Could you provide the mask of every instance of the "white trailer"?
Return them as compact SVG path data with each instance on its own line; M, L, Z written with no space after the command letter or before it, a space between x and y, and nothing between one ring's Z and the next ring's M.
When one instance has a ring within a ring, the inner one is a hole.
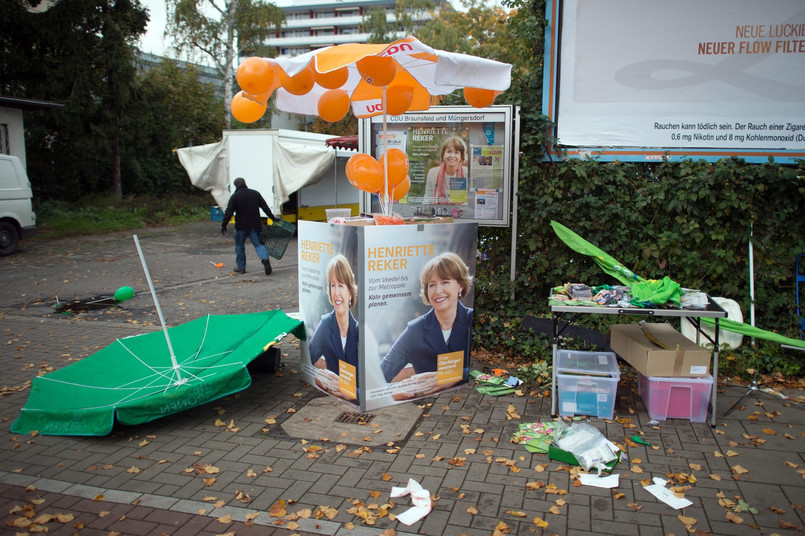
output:
M360 209L360 192L348 182L345 171L346 161L356 152L327 146L325 142L334 136L280 129L224 130L221 142L178 149L176 153L194 185L212 194L219 211L225 209L229 196L234 189L233 182L238 177L244 178L248 186L259 191L276 214L282 213L285 220L292 221L298 219L326 221L326 208L350 208L352 214L357 215ZM287 203L295 192L296 203Z

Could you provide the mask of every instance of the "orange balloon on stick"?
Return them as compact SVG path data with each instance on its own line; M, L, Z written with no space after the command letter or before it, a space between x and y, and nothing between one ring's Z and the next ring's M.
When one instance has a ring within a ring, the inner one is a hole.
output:
M463 91L466 102L474 107L479 108L490 106L493 102L498 93L494 90L466 87Z
M286 89L290 93L297 96L307 94L314 86L314 68L309 64L296 74L291 77L280 68L278 71L279 73L282 87Z
M406 112L412 104L413 98L413 89L411 86L403 85L395 85L393 86L389 86L386 90L386 97L385 110L388 115L400 115Z
M390 199L393 201L397 201L405 197L408 193L410 189L410 177L406 176L404 180L402 181L392 189L390 189ZM382 192L380 196L382 199Z
M367 56L356 62L358 70L362 78L368 83L374 86L382 87L390 84L396 75L396 62L392 57L386 56Z
M265 59L258 57L251 57L244 60L238 67L236 75L237 81L241 89L248 94L258 95L270 91L274 82L274 71L271 64Z
M348 93L344 90L340 89L331 89L324 93L320 98L318 102L318 115L324 120L328 122L335 122L341 120L346 114L350 106L350 101Z
M264 114L266 110L266 102L261 103L253 99L246 96L242 90L233 97L231 104L231 111L234 118L243 123L252 123L260 119Z
M379 162L369 155L361 153L362 154L353 155L348 161L345 169L348 180L352 185L361 190L370 193L378 192L383 186L384 179L383 170Z
M316 83L327 89L337 89L343 86L346 82L348 80L349 74L347 67L342 67L342 68L324 73L319 73L318 71L314 71L314 76Z
M388 185L389 191L400 183L404 181L408 174L409 166L409 161L406 154L401 150L397 148L390 148L381 157L379 162L385 171L386 159L388 162Z

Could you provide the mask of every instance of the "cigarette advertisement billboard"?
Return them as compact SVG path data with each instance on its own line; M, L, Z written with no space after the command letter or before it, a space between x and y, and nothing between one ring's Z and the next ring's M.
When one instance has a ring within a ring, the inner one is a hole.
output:
M562 148L572 157L594 156L604 160L659 161L666 152L671 159L700 158L712 160L735 155L751 162L766 162L770 156L783 163L805 158L805 3L799 0L679 0L672 2L636 0L548 0L543 103L543 112L556 124L556 156Z

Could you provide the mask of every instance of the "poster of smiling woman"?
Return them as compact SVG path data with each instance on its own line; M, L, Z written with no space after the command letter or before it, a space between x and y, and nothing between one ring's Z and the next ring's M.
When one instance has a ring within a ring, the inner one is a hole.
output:
M445 224L395 226L393 230L387 227L366 227L363 236L363 261L365 298L362 302L366 339L364 347L364 407L369 410L392 404L434 395L468 381L472 329L477 223L449 223Z
M356 274L358 260L357 237L357 228L343 225L320 224L313 222L300 222L299 235L299 287L300 309L304 322L307 338L303 346L301 367L307 381L326 393L356 404L359 404L360 328L356 315L360 296Z
M299 225L299 285L300 307L307 335L302 347L302 371L309 383L328 394L358 405L364 411L438 394L468 381L472 330L477 223L457 223L386 226L350 226L301 221Z

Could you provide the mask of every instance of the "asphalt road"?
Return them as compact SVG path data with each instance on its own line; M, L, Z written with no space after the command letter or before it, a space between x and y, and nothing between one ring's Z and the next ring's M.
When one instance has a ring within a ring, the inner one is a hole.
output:
M35 316L69 315L56 306L80 301L84 303L111 297L119 287L130 286L135 290L134 298L109 307L79 312L82 318L159 325L157 311L133 236L137 235L166 323L171 326L208 314L228 314L260 311L279 308L286 312L298 311L296 237L290 242L281 260L272 259L273 273L267 277L254 250L247 241L247 273L233 274L235 252L232 232L222 237L219 223L209 221L169 227L157 227L69 239L23 241L15 254L0 260L0 311ZM223 263L224 268L215 268L216 263Z

